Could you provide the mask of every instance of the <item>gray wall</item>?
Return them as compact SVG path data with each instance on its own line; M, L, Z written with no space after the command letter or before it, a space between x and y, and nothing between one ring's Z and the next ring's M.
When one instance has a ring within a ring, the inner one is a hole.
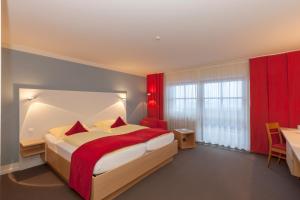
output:
M146 100L146 81L144 77L141 77L99 68L84 65L42 56L6 49L2 49L2 126L2 138L1 142L2 162L3 165L18 161L19 149L19 124L18 91L19 87L53 89L108 92L127 91L127 119L129 122L136 123L145 116L146 112L145 102Z

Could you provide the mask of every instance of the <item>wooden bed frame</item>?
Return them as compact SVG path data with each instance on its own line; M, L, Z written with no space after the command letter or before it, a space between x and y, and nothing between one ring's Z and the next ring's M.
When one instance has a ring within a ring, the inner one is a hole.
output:
M173 157L177 154L178 150L177 140L174 140L173 142L161 148L154 151L147 153L141 157L130 162L113 170L97 175L93 175L92 180L91 200L108 199L112 199L128 189L135 184L144 178L165 165L173 160ZM53 169L56 172L67 182L69 178L70 162L66 160L58 154L51 150L46 144L46 152L45 157L46 161Z

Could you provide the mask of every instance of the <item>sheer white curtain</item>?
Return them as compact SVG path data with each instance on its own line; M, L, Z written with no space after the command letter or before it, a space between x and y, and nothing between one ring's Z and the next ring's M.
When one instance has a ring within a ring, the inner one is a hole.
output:
M188 128L196 130L197 140L207 143L222 145L228 147L249 150L249 103L248 86L249 72L248 62L241 62L239 63L229 64L218 66L202 68L169 73L165 73L166 81L166 96L165 100L166 116L165 116L169 123L170 128Z

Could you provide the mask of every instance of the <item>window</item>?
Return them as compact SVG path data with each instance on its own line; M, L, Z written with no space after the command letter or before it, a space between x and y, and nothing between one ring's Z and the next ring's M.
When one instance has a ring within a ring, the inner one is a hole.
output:
M247 134L247 105L246 96L244 92L246 90L244 82L241 80L224 80L226 81L221 81L209 83L204 83L203 109L202 116L202 137L204 142L222 145L227 146L231 146L236 147L240 143L239 139L240 135Z
M169 94L168 102L169 112L169 116L168 116L171 123L177 121L177 126L184 127L189 127L194 126L195 122L196 121L192 119L195 119L197 107L197 84L195 84L189 83L191 84L187 84L175 85L170 87L168 92Z
M167 88L167 117L171 128L189 128L196 129L198 141L232 147L232 148L247 149L248 147L248 120L247 81L238 79L233 79L231 80L226 80L204 81L197 83L189 83L170 85Z

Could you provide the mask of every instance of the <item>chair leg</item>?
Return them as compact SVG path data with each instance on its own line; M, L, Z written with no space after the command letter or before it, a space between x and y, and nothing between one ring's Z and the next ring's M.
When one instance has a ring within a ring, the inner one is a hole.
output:
M270 163L272 155L271 151L269 152L268 161L268 169L270 167Z
M281 159L281 155L280 153L278 159L277 163L280 164Z

